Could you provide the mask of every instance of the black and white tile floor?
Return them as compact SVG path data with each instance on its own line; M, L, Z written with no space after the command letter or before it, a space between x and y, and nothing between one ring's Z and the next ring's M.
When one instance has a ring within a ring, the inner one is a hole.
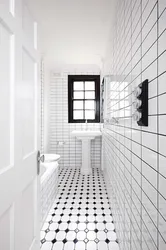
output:
M110 206L108 199L105 181L103 175L99 169L93 169L92 175L85 176L80 174L80 169L62 168L59 175L59 190L58 195L51 209L41 232L41 250L117 250L119 249L116 237Z

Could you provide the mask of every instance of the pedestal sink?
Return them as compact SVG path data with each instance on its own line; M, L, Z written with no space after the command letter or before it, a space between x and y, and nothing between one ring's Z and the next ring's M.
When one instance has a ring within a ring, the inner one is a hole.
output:
M90 174L92 173L91 162L91 140L98 136L101 136L102 134L100 130L85 130L77 131L79 130L75 130L71 132L71 135L76 137L77 139L82 141L82 160L81 173L84 174Z

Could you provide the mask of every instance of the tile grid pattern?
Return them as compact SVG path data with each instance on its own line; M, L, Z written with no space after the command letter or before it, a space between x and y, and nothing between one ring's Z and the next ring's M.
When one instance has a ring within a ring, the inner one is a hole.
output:
M103 175L98 168L94 168L92 175L85 176L81 175L79 168L65 168L61 168L59 175L59 188L58 195L51 209L41 232L41 250L107 250L119 250L112 218L111 210L107 194L106 186Z
M105 123L103 135L104 163L109 193L112 202L113 216L120 245L120 249L125 250L132 249L137 250L166 250L166 244L166 154L166 107L165 103L166 97L166 2L165 0L133 0L127 1L117 0L116 21L114 28L114 33L111 51L112 55L109 64L111 66L110 71L113 79L110 84L110 88L107 94L108 99L107 106L107 117L119 117L119 124L111 124ZM133 100L132 90L145 79L149 79L149 126L140 128L132 118L133 108L132 104Z
M44 223L50 209L57 195L58 191L58 166L57 168L56 164L54 168L53 166L51 171L46 170L48 171L48 175L47 173L43 173L46 174L46 175L44 179L41 184L41 220L41 226L43 226L43 222Z
M49 140L50 143L49 148L49 153L56 153L61 155L60 167L61 166L77 167L81 166L82 158L82 146L80 141L73 137L71 137L71 131L76 130L85 129L85 124L78 124L80 123L72 124L68 123L68 74L97 74L92 72L78 73L73 72L61 73L57 73L52 70L50 78L50 104L49 111L50 109ZM101 138L99 137L94 139L91 144L91 159L93 167L100 167L101 149ZM95 123L93 124L87 124L88 129L100 129L100 123Z

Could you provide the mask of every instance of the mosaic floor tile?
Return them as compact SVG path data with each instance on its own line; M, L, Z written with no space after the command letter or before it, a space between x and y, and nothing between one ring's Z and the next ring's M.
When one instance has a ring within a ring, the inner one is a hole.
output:
M106 186L103 174L99 169L93 169L92 175L85 176L80 174L80 169L66 168L61 168L59 175L59 191L41 231L41 250L105 250L103 249L112 250L117 250L119 249L114 228L111 210L108 198Z

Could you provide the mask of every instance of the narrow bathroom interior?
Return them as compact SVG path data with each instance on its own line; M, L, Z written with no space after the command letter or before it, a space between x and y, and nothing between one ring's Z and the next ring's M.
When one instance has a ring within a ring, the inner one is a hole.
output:
M0 173L0 250L166 250L166 0L6 0L0 0L0 150L1 154Z
M64 36L72 47L70 53L66 51L58 54L56 47L51 44L47 54L43 58L42 107L42 136L43 153L59 155L57 166L48 179L45 190L41 198L43 203L48 204L43 210L43 217L40 242L41 250L120 250L166 250L166 195L165 191L166 175L165 162L166 156L165 147L166 143L165 116L165 100L166 86L165 82L166 36L166 3L162 0L156 1L140 0L120 1L90 1L88 7L81 1L72 6L68 3L66 7L62 3L57 6L60 13L64 13L63 25L69 29ZM100 32L98 39L93 45L85 41L95 37L96 32ZM105 44L105 57L95 53ZM66 52L66 63L57 63L58 59L64 57ZM102 20L97 26L97 14ZM77 29L80 39L73 34ZM88 28L83 12L89 25L89 31L84 29ZM81 21L76 25L78 15ZM84 49L92 48L90 52L84 51ZM56 39L56 34L52 34L52 38ZM57 42L64 42L58 37ZM84 47L82 41L89 45ZM75 40L70 37L70 33L74 36ZM75 53L79 48L81 52ZM111 32L107 31L108 25ZM56 28L60 33L60 27ZM94 33L91 29L92 24ZM49 189L50 199L48 194Z
M51 110L54 114L50 114L52 118L52 127L49 135L54 137L48 154L44 154L45 158L43 163L41 163L41 169L45 169L41 174L41 200L42 216L41 239L41 249L81 249L119 249L117 236L113 220L111 206L108 195L106 183L103 171L101 168L102 154L101 150L102 140L102 132L103 124L94 122L89 119L81 120L82 111L79 106L83 102L82 97L77 100L77 96L84 94L84 96L90 95L89 100L85 99L85 106L95 102L91 97L95 96L100 99L100 89L100 74L92 74L85 75L66 73L62 75L53 71L51 74L52 89L50 88L49 96L50 100ZM70 86L73 90L73 94L76 98L73 105L77 102L76 111L77 120L74 115L68 117L67 105L69 110L71 108L69 103L70 93ZM93 118L94 109L87 109ZM69 123L69 119L74 119L79 122ZM84 115L86 119L87 114L85 108ZM63 102L63 107L57 104ZM43 100L45 97L42 93ZM95 115L94 119L98 119Z

